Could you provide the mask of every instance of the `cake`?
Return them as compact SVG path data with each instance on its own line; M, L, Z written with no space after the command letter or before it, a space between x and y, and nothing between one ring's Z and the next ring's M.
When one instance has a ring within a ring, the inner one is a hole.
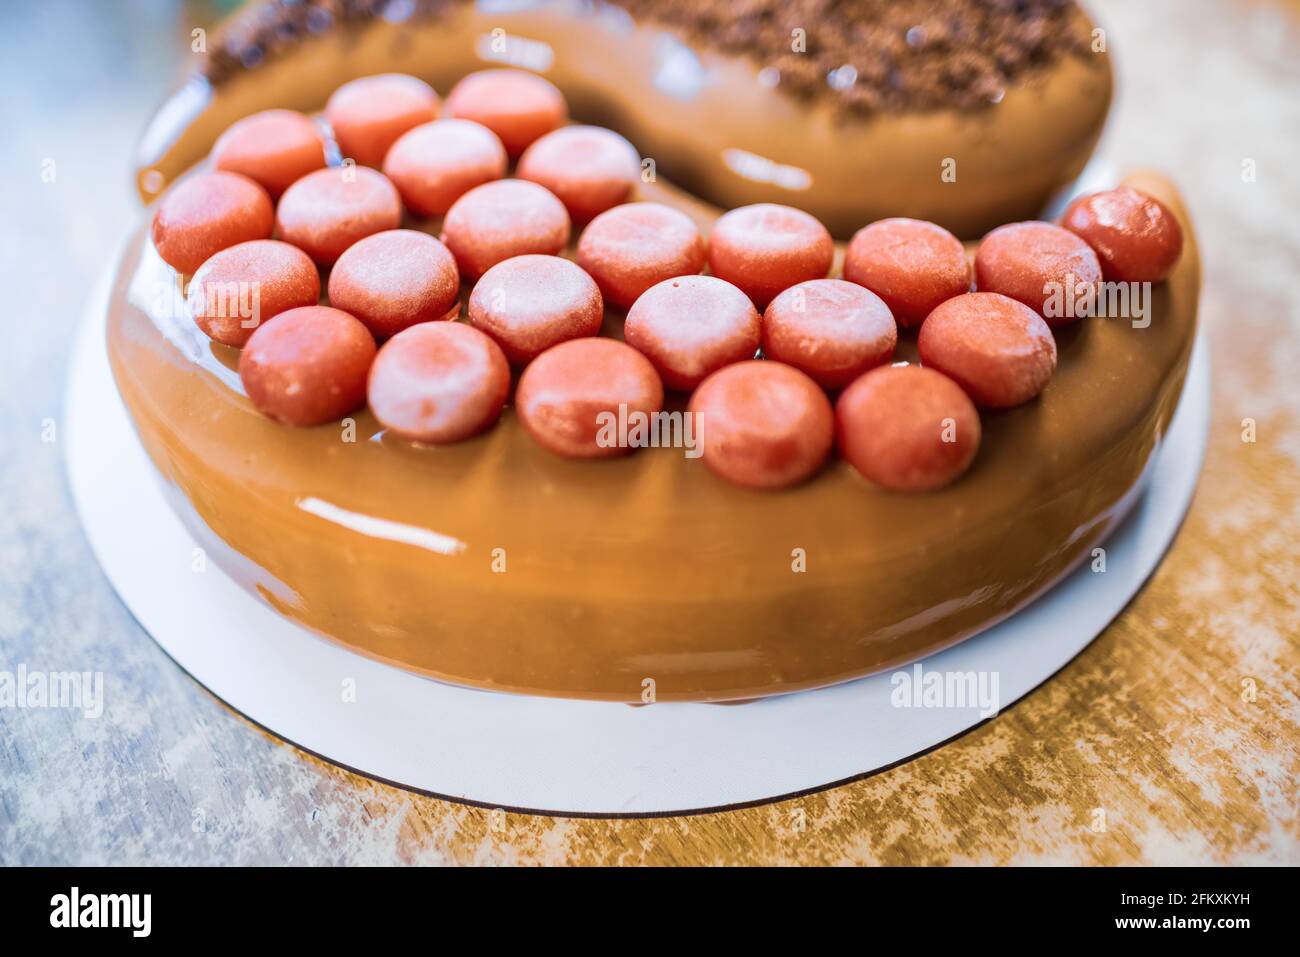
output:
M700 24L675 4L633 3L631 11L541 3L500 13L450 0L409 25L362 18L241 57L289 7L259 7L220 36L205 77L184 87L195 106L177 125L174 104L156 118L139 174L145 194L168 190L130 244L112 293L107 342L116 384L172 507L222 570L281 614L360 653L448 682L501 691L617 701L741 700L823 686L909 662L975 634L1022 608L1092 554L1137 500L1179 398L1195 332L1200 267L1194 237L1176 189L1159 173L1132 173L1123 184L1161 210L1182 239L1139 318L1061 316L1012 301L1006 254L989 245L976 297L997 297L1050 328L1050 354L1028 390L999 371L990 384L943 338L942 323L914 325L895 301L896 337L850 385L818 381L812 405L837 397L838 452L780 449L778 459L698 461L680 448L643 448L593 457L546 442L554 427L528 378L570 385L554 352L596 342L641 378L671 383L673 366L633 336L622 345L625 310L606 299L595 329L575 326L533 352L469 304L494 267L470 282L463 254L453 307L394 333L351 305L381 346L359 344L370 374L370 405L345 395L324 424L296 428L249 388L255 346L290 315L270 316L241 349L209 337L179 290L194 281L159 252L191 234L161 214L184 184L215 173L195 170L229 124L264 107L320 109L343 82L420 61L441 93L487 61L461 42L505 23L515 52L551 48L545 69L580 120L620 96L605 74L597 91L588 69L645 69L664 29L706 63L753 75L729 81L731 110L710 99L677 108L701 111L687 128L651 104L608 120L633 145L655 141L663 174L638 180L624 197L677 210L707 236L728 207L773 202L772 185L694 177L691 154L724 125L756 126L754 98L815 126L808 114L837 116L823 132L870 173L855 138L942 122L941 149L962 157L970 141L992 136L1011 168L987 172L989 192L948 196L936 173L919 193L862 190L847 208L816 188L780 204L825 222L832 277L845 276L846 240L873 220L910 215L969 238L1031 216L1083 164L1100 124L1073 133L1072 158L1045 168L1027 127L995 133L1021 94L1038 104L1059 79L1085 107L1063 123L1106 113L1109 70L1085 65L1071 44L1047 40L998 103L981 103L969 84L943 102L895 100L887 81L863 102L832 102L842 90L774 89L757 78L771 64L742 54L744 31L705 44ZM457 316L501 348L524 399L465 418L453 441L413 441L392 427L398 415L376 405L375 368L402 337ZM967 457L926 491L891 488L867 434L844 435L862 378L918 365L979 411ZM689 413L710 384L750 365L817 374L770 357L731 355L703 376L658 389L662 411ZM324 272L330 310L319 307L303 263L283 267L303 310L337 313L335 274L306 239L299 242ZM1105 220L1084 210L1066 222L1112 265L1132 260L1125 247L1104 243ZM1079 28L1074 5L1042 3L1025 22ZM400 226L453 242L443 221L413 215L408 201ZM321 167L383 176L347 163L327 129ZM764 489L751 483L796 459L813 463ZM731 276L770 330L775 306ZM577 219L558 260L578 258L585 224ZM383 197L370 236L395 235ZM687 243L678 268L687 277L701 269ZM690 192L667 180L670 167L683 169ZM1060 76L1079 69L1092 78L1086 88ZM442 310L442 292L427 292L428 310ZM881 26L897 22L864 1ZM600 44L582 30L616 32Z
M1031 218L1080 173L1099 136L1110 104L1112 78L1105 38L1072 0L1033 0L1009 5L963 0L855 0L849 2L762 0L737 8L728 3L645 0L619 5L591 0L526 0L522 2L423 0L400 4L342 1L255 4L210 40L198 72L161 107L140 143L138 183L147 200L206 155L217 135L239 118L273 106L313 112L346 80L381 73L413 74L445 92L468 73L492 64L538 70L564 91L576 119L619 130L674 183L722 209L762 202L787 203L812 213L842 240L866 223L893 215L934 221L964 238L975 238L1003 223Z

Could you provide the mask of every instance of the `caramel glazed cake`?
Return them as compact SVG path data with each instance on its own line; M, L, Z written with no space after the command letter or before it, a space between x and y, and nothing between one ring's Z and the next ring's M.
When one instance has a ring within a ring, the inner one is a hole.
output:
M159 252L172 220L145 223L126 252L111 299L107 342L116 383L173 508L219 567L286 617L365 655L454 684L541 695L638 702L652 681L656 700L736 701L828 685L904 664L967 638L1014 613L1087 559L1137 500L1178 401L1194 337L1200 268L1195 241L1177 192L1161 174L1135 173L1124 181L1154 201L1183 236L1163 279L1152 284L1146 321L1099 317L1055 324L1036 348L1055 364L1039 395L1002 409L951 371L979 408L971 455L942 487L907 492L865 478L837 401L838 451L816 449L809 474L776 489L748 488L677 447L593 459L557 453L513 396L524 364L516 356L501 418L470 439L442 444L409 441L377 418L372 401L313 428L283 424L250 398L250 359L202 332L191 314L156 293L193 273ZM292 109L317 117L326 165L344 161L322 109L342 83L377 74L411 74L444 96L475 70L509 67L545 76L567 99L569 121L606 126L630 140L644 162L624 201L655 202L685 213L714 248L723 211L760 202L798 208L821 221L829 234L819 280L842 275L846 239L886 216L930 220L966 241L967 261L989 229L1034 217L1084 166L1102 127L1111 95L1110 65L1085 14L1064 0L901 2L878 0L635 0L619 5L541 1L334 2L254 4L209 37L197 71L155 114L140 145L138 188L155 205L211 169L213 143L234 122L265 109ZM930 365L923 336L899 314L896 350L866 377L905 363ZM624 314L607 296L599 342L623 339ZM406 201L402 227L443 236L441 216L416 217ZM461 262L457 324L465 327L474 283ZM695 396L666 380L663 408L682 411ZM840 388L817 388L816 409L836 403ZM777 366L766 347L759 360L728 367ZM286 239L282 199L276 239ZM1109 279L1113 260L1096 244Z

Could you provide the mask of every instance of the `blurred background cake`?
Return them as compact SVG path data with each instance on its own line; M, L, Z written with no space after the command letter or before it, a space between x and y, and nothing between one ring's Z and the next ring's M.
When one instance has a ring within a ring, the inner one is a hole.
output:
M1082 170L1101 132L1112 94L1107 38L1072 0L985 3L981 0L828 2L645 0L616 4L583 0L401 0L266 0L241 9L213 33L196 39L191 77L157 113L140 146L138 179L148 199L207 152L216 136L237 118L274 106L312 112L344 80L377 73L410 73L444 94L460 77L489 65L532 69L561 88L577 121L609 126L627 136L662 175L719 208L760 202L787 203L809 211L843 239L865 223L895 214L934 221L968 239L1002 223L1032 217Z

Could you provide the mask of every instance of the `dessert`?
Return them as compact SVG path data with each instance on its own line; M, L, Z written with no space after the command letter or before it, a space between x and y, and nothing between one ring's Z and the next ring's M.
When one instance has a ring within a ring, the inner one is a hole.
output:
M280 238L303 249L322 267L332 266L342 253L359 240L377 232L398 228L402 213L400 199L395 188L381 173L363 167L324 169L309 173L293 183L285 192L276 207L276 232Z
M757 308L764 309L775 295L798 283L826 277L835 255L831 235L820 222L802 210L771 204L758 204L728 211L719 217L709 234L708 266L712 275L733 283L752 299Z
M833 413L825 392L808 376L789 365L771 360L749 360L724 367L707 378L692 395L689 408L703 427L703 461L710 471L737 485L758 489L779 489L804 483L820 469L828 457L833 439Z
M212 148L212 164L214 169L243 174L262 185L273 199L278 199L287 187L308 173L326 166L325 143L320 131L309 117L295 111L283 109L269 109L246 117L236 122L223 132Z
M576 251L577 263L594 278L606 300L614 306L627 309L649 288L667 279L700 273L706 258L706 248L697 226L685 213L659 203L641 202L618 206L598 215L582 232Z
M475 286L468 303L468 318L470 323L496 340L512 364L523 366L551 347L566 340L597 335L604 319L603 299L593 279L571 261L556 256L522 255L502 261L487 271Z
M948 231L932 223L904 218L891 218L872 223L855 233L844 253L843 274L845 279L870 289L886 303L898 325L904 328L917 328L939 304L970 289L970 267L962 243Z
M337 308L310 305L289 310L255 329L237 360L239 377L249 401L267 418L292 426L317 426L340 418L358 407L365 399L366 381L376 350L374 339L358 320Z
M240 242L270 238L273 220L272 206L265 191L252 181L241 175L223 172L197 175L177 186L160 205L152 226L152 241L162 259L182 274L192 274L213 255Z
M803 371L825 389L842 389L864 372L892 359L897 342L897 325L889 308L879 296L855 282L823 278L798 284L779 294L768 306L762 320L763 353L766 357L787 363Z
M318 304L321 288L320 276L311 258L294 245L274 240L252 240L227 247L208 258L194 275L188 290L188 308L199 328L213 340L240 349L260 324L289 309Z
M459 276L454 258L446 246L430 235L415 230L395 229L373 234L358 241L346 249L330 271L328 285L329 303L359 319L377 339L386 339L412 325L453 317L448 314L458 312Z
M419 443L444 444L462 441L482 432L499 418L509 393L510 371L504 354L491 338L468 325L454 322L427 322L409 328L393 337L379 351L370 372L367 391L368 404L379 423L397 436Z
M512 158L517 158L535 141L564 124L567 118L567 103L558 89L548 81L538 76L516 70L480 70L464 77L456 83L447 100L447 115L477 122L494 132L500 139Z
M1131 188L1122 187L1078 198L1072 202L1062 218L1064 227L1084 239L1097 255L1104 277L1110 281L1133 282L1159 282L1167 277L1179 257L1182 246L1182 230L1172 212L1155 198Z
M710 374L723 366L754 357L760 345L762 321L749 298L734 285L712 276L686 275L658 283L639 297L628 312L623 327L624 339L648 357L668 388L691 391Z
M204 73L179 91L141 142L140 188L149 200L206 155L214 138L235 120L271 106L317 111L342 82L374 74L406 72L449 94L442 114L480 121L499 134L513 156L565 118L555 87L563 91L575 121L609 126L628 139L663 177L723 210L762 202L796 206L814 216L842 240L872 221L899 215L935 222L966 240L1002 224L1031 218L1081 171L1101 131L1110 102L1112 78L1105 38L1071 0L1025 0L1016 4L963 0L855 0L830 6L756 0L739 13L726 3L629 0L619 4L537 0L506 4L435 0L385 5L382 17L369 0L301 0L257 4L236 15L198 64ZM541 75L507 74L465 79L483 69L514 66ZM523 86L538 92L525 106Z
M931 367L891 366L877 369L860 377L840 396L835 409L838 450L861 475L883 488L903 492L932 491L949 485L969 468L979 448L982 434L979 417L969 398L956 383Z
M500 180L471 189L452 205L443 221L442 240L454 254L462 274L468 279L477 279L493 266L507 259L527 254L558 254L568 242L570 233L569 217L562 203L544 187L523 180Z
M1045 318L1049 325L1064 325L1085 314L1096 295L1096 288L1102 277L1099 261L1093 249L1077 235L1054 224L1035 221L1009 224L994 230L980 242L975 259L975 279L977 289L1003 295L1019 301ZM1064 310L1050 307L1054 296L1065 295L1081 303L1081 308Z
M626 201L639 178L640 158L628 140L609 130L591 126L567 126L544 135L529 146L519 160L517 172L519 177L545 186L561 200L575 222L585 223L601 213Z
M424 124L404 133L382 160L383 172L396 186L406 207L418 216L439 216L445 214L454 202L472 188L504 177L507 167L507 154L499 138L488 128L472 121L449 118Z
M1057 365L1057 344L1048 325L1035 311L1017 301L996 293L978 292L959 295L939 305L923 323L916 343L922 364L942 372L958 383L978 406L995 409L1008 408L1028 402L1043 392Z
M379 168L394 141L411 129L435 120L439 109L438 96L428 84L413 77L400 74L381 74L361 78L342 85L329 97L324 112L342 156L363 165Z
M915 332L894 319L883 295L839 269L832 234L848 238L872 223L857 215L875 199L846 191L842 208L764 201L722 209L656 175L635 180L627 200L581 228L574 249L566 204L545 186L515 177L483 183L454 200L441 222L407 206L404 220L369 231L331 258L330 305L290 309L260 324L241 351L206 336L196 319L140 295L176 278L144 227L129 248L111 303L108 344L118 388L180 516L221 567L281 613L355 650L434 677L489 689L634 702L653 678L657 700L738 700L831 684L915 659L987 628L1054 584L1109 535L1134 502L1179 396L1194 333L1200 264L1178 195L1162 176L1138 173L1122 184L1160 202L1180 224L1181 254L1142 317L1092 316L1056 331L1020 302L955 284ZM360 254L403 230L443 241L460 274L466 322L439 322L432 289L411 296L411 280L447 276L446 268L384 271ZM953 259L937 224L905 228L941 240L937 258L921 243L887 291L901 303L923 301ZM308 174L281 197L301 219L344 231L332 197L297 190L317 177L382 173L350 164ZM707 277L670 216L659 217L644 248L617 241L648 203L688 217L709 248ZM583 174L567 183L576 210L599 205L600 179ZM579 104L597 100L558 56L549 72ZM175 136L174 144L216 140L207 113ZM1024 216L1004 191L991 228ZM361 25L351 54L368 63L371 26ZM325 246L308 230L280 237L310 251ZM414 301L431 317L376 343L404 323ZM614 124L639 148L639 112ZM163 196L157 216L190 181L211 175L196 169ZM1020 24L1057 5L1029 3L1010 16ZM326 47L306 39L283 56L318 56ZM832 104L780 93L812 115ZM626 312L603 298L600 283L632 300ZM633 291L657 270L694 270ZM1002 185L1022 185L1044 172L1034 164ZM590 229L586 257L600 281L574 262ZM884 218L912 213L901 193ZM966 121L996 121L982 108L967 107ZM433 44L434 20L409 42ZM694 140L660 164L688 161ZM562 23L581 29L588 16L566 12ZM336 84L355 78L351 64L333 71ZM836 142L852 145L858 128L849 123ZM451 1L444 16L479 15ZM675 295L685 290L702 304L683 308ZM690 136L707 142L714 128L702 123ZM334 278L352 311L333 301ZM519 370L512 397L504 366ZM591 70L604 48L584 50ZM320 109L332 89L301 108ZM822 226L822 211L848 228Z
M663 408L663 388L652 366L641 353L623 343L607 338L584 338L563 342L543 352L521 375L515 397L515 408L523 427L542 448L569 459L605 458L626 455L635 448L608 426L621 421L646 420Z

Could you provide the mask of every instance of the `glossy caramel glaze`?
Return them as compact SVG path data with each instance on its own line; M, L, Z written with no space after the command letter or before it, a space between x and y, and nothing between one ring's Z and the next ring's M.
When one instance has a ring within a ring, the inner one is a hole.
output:
M1153 290L1149 328L1116 319L1086 319L1058 333L1061 365L1039 400L984 417L984 441L971 471L943 492L895 495L873 488L838 458L804 486L780 492L750 492L725 483L679 449L653 448L610 461L569 461L548 453L526 437L511 408L488 433L459 445L421 449L384 434L367 410L356 414L354 442L340 423L307 430L282 427L256 413L242 393L231 348L213 344L160 294L174 279L141 232L129 248L113 294L107 342L118 387L179 514L223 569L282 613L356 650L453 683L548 695L638 701L649 678L659 701L745 699L828 684L891 667L950 645L1004 618L1057 581L1113 529L1133 502L1178 400L1194 334L1200 270L1194 237L1172 185L1157 175L1128 178L1175 209L1189 240L1171 278ZM707 226L710 210L660 184L640 196L677 205ZM900 342L900 356L914 356L914 338ZM621 317L607 317L607 331L617 335Z
M963 238L974 238L1003 223L1032 218L1082 170L1101 131L1109 107L1112 81L1108 53L1063 57L1006 90L998 103L973 111L945 110L845 117L828 98L808 103L760 83L758 63L714 51L695 49L666 27L639 23L615 6L556 0L525 0L512 4L454 3L440 17L417 25L375 21L303 39L270 62L227 78L216 90L198 74L158 110L139 147L137 181L143 197L150 199L206 155L218 135L234 120L272 106L317 111L342 82L375 73L405 72L426 79L443 95L467 72L504 63L534 68L566 93L574 119L611 127L629 138L663 176L724 209L765 201L796 206L817 216L841 240L871 221L895 215L936 221Z

